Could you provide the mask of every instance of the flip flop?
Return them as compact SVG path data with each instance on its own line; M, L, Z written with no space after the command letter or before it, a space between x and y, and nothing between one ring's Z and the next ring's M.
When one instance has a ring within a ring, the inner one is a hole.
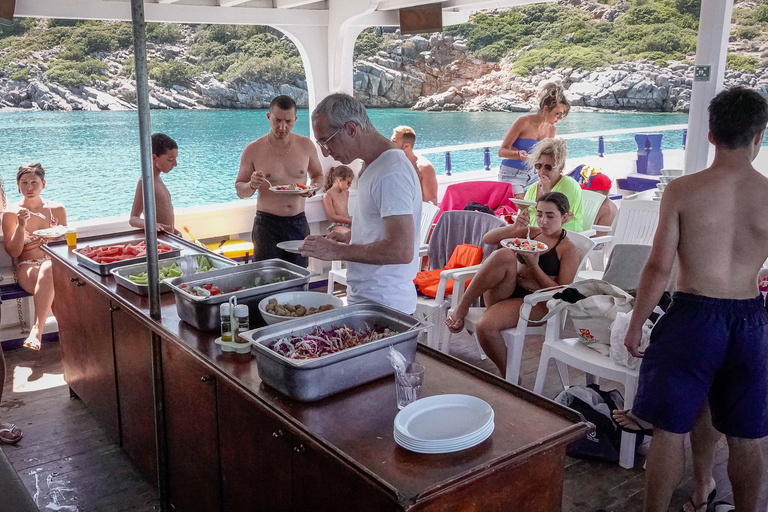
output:
M632 414L631 410L627 410L624 415L628 420L635 424L639 428L626 427L619 424L615 418L611 418L616 426L620 431L626 432L632 434L641 434L647 436L653 436L653 428L643 428L637 417Z
M22 431L16 427L13 423L9 428L0 429L0 444L6 444L11 445L15 444L19 442L23 436ZM18 433L18 437L14 436L14 431Z
M691 497L689 496L688 500L688 504L693 505L693 511L696 512L705 507L705 510L709 510L709 507L712 503L716 497L716 489L713 489L706 499L708 500L697 505L693 502ZM714 505L714 512L724 512L728 510L734 510L733 508L727 509L723 509L723 511L718 511L717 508L718 504L728 504L722 501ZM680 511L684 512L684 508Z
M712 512L730 512L735 510L734 505L724 501L719 501L713 504Z

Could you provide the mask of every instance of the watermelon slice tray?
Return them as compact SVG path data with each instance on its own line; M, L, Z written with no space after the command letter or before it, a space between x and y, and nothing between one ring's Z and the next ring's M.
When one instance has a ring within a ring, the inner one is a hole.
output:
M100 275L105 276L110 275L110 271L115 268L138 263L145 262L147 258L144 256L125 259L108 263L100 263L80 253L81 249L77 249L74 251L78 264ZM172 250L158 254L159 259L171 258L180 256L181 252L181 248L174 244L163 241L158 241L158 244L162 244L171 248ZM129 240L124 242L107 244L100 246L90 246L91 249L96 249L114 246L134 245L144 241L143 237L142 239Z

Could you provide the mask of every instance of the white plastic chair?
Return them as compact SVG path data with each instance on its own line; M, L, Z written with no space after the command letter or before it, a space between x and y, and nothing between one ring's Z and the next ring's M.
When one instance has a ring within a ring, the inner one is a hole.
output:
M432 224L439 210L439 208L431 203L423 202L422 208L419 238L420 247L419 254L419 269L429 246L425 243L431 231ZM335 260L331 262L331 269L328 274L328 282L327 293L333 294L336 283L346 286L346 269L342 261Z
M439 218L429 244L430 267L434 269L443 267L450 257L455 247L462 244L473 244L483 248L484 259L500 246L490 246L482 242L483 236L490 230L507 225L504 221L494 216L482 212L459 210L444 211ZM432 326L427 330L427 345L433 348L438 348L445 336L447 329L444 324L447 310L450 304L446 299L446 287L448 282L455 274L479 268L479 266L443 270L440 275L440 280L435 298L421 296L417 297L417 306L414 316L420 319L425 319L429 316L429 322Z
M551 317L546 324L545 337L533 392L542 395L550 358L555 360L564 388L569 385L568 365L581 370L587 374L587 383L597 383L599 377L624 384L624 409L631 409L637 389L639 372L614 363L611 358L607 357L579 342L577 338L562 338L562 330L567 311L563 309ZM630 470L634 464L635 448L635 435L622 431L620 448L619 465ZM537 301L546 300L556 292L549 291L544 293L527 296ZM547 302L548 309L553 309L559 301L551 300Z
M619 244L652 245L658 223L660 202L651 200L624 200L621 204L609 234L592 238L598 244L603 244L603 257L599 264L592 267L600 267L593 270L583 270L578 273L577 280L590 279L602 279L604 263L608 257L613 246Z
M547 300L552 297L546 296L538 300L539 292L525 297L520 313L520 317L517 327L500 331L507 347L507 367L505 379L512 383L517 384L521 367L523 347L526 335L531 334L543 334L545 325L531 325L524 319L529 317L534 305ZM454 284L454 291L450 312L455 309L466 288L466 282L476 274L478 266L453 274ZM568 231L567 236L577 247L581 257L579 265L579 269L583 268L588 257L595 244L594 240L582 234ZM471 333L480 348L476 333L476 327L486 308L482 307L472 307L464 320L464 328ZM443 352L448 353L450 342L450 336L441 348ZM557 287L553 290L559 290L564 287Z
M585 231L587 231L595 229L593 225L598 212L605 199L606 196L598 192L587 190L582 190L583 206L583 226Z

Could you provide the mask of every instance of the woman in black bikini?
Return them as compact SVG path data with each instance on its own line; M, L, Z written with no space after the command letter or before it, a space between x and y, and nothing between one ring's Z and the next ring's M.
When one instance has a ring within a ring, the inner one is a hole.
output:
M456 309L446 320L446 324L451 332L460 332L464 325L464 319L471 305L482 295L487 309L477 326L477 337L483 349L504 376L506 372L506 347L500 331L516 326L524 297L540 289L572 283L577 273L579 262L578 248L567 238L562 225L570 219L569 201L563 193L551 192L538 197L536 209L537 227L530 227L530 237L547 245L548 251L536 254L518 253L508 249L497 250L483 263L462 297ZM483 237L484 244L497 245L505 238L526 238L530 221L528 208L521 210L514 224L492 230ZM541 319L546 313L546 305L542 303L532 308L531 319Z
M47 239L33 234L34 231L58 226L66 226L67 222L65 209L61 204L43 199L40 195L45 186L45 171L39 163L21 166L17 174L17 185L23 199L3 216L2 223L5 250L16 262L18 283L26 291L33 294L35 313L34 323L23 346L39 351L46 319L52 307L54 295L53 280L50 257L42 251L42 246L46 244Z

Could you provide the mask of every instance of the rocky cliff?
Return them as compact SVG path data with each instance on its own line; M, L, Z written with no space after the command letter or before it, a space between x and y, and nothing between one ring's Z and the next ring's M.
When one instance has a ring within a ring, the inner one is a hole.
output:
M477 58L468 49L466 40L441 33L422 36L402 37L396 33L387 36L387 44L375 54L356 61L354 71L354 94L369 107L407 107L427 111L529 111L535 107L537 89L542 80L559 80L566 88L569 99L575 107L648 111L687 112L689 105L693 69L691 56L684 62L669 62L664 68L643 59L588 71L579 69L534 68L524 76L513 72L516 54L512 52L499 62L489 62ZM106 64L101 74L87 86L65 87L47 79L47 73L63 47L35 51L29 61L7 63L0 79L0 109L81 110L123 110L136 108L136 91L125 65L132 57L132 51L98 52L89 56ZM308 106L307 82L301 77L286 83L239 79L228 81L213 72L203 72L168 88L150 79L149 88L151 108L160 109L228 108L233 109L266 108L274 95L285 94L292 96L300 106ZM198 58L188 52L188 45L147 42L148 58L154 62L170 62L193 66ZM768 96L768 67L758 67L754 73L730 70L726 74L726 86L740 84L755 88ZM586 0L560 0L577 6L597 19L612 21L626 10L627 2L622 0L610 6ZM753 55L768 55L761 43L732 38L731 51Z

